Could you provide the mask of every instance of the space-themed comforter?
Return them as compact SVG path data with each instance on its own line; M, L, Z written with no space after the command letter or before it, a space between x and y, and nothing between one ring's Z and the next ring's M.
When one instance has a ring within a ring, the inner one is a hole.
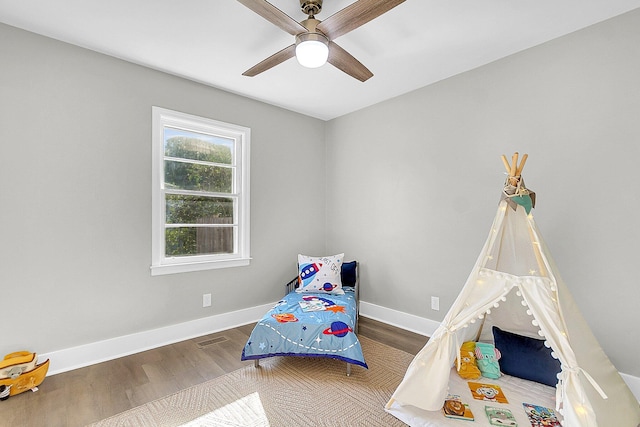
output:
M274 356L303 356L335 358L367 368L359 341L354 331L357 316L355 294L353 288L344 286L345 295L332 295L324 293L297 293L293 291L288 294L258 321L243 350L241 360L251 360Z

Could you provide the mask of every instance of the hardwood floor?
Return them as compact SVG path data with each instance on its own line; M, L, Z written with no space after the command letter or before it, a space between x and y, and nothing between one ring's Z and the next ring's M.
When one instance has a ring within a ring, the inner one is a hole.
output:
M236 328L170 345L48 377L44 381L36 393L25 392L0 403L0 426L23 427L66 427L83 426L167 395L225 374L254 363L250 361L240 361L240 355L254 324ZM415 355L426 343L427 337L394 327L362 316L359 322L359 334Z

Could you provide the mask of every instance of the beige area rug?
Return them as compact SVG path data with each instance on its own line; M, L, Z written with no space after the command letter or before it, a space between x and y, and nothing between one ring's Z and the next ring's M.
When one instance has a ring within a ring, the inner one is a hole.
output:
M220 377L130 410L91 425L91 427L146 426L238 426L247 427L346 426L381 427L404 426L404 424L384 411L384 406L400 382L414 356L364 337L359 337L369 369L353 365L350 378L346 376L346 363L337 360L317 358L285 357L262 359L259 369L251 365Z

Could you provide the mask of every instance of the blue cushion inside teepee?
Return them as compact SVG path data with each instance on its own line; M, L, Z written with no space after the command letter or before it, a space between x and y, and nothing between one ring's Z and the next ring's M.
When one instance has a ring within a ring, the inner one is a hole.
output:
M544 340L535 339L504 331L493 325L494 345L499 350L502 356L499 362L501 371L505 374L533 381L555 387L558 381L557 375L561 370L561 366L560 361L552 357L550 348L545 347Z

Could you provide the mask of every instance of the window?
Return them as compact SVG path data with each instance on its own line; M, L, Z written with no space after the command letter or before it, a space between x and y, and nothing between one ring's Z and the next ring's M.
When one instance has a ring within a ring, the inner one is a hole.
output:
M152 275L158 275L218 268L248 265L250 260L249 219L249 169L250 129L169 110L153 106L152 113L153 166L152 219Z

